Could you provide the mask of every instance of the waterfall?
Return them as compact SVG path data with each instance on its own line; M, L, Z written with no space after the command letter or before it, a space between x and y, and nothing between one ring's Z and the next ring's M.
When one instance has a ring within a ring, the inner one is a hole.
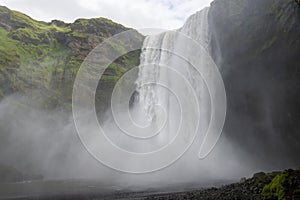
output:
M132 30L126 31L111 38L90 53L79 71L74 84L76 86L73 90L73 111L74 119L81 140L96 159L108 166L119 171L138 174L158 171L172 165L181 158L196 165L191 166L196 168L198 158L202 159L206 158L218 141L223 127L226 111L226 96L222 78L217 67L208 52L210 40L208 25L208 7L190 17L180 29L146 37L143 43L134 42L138 32ZM111 114L105 122L99 123L95 111L95 92L97 88L99 79L90 77L102 75L109 64L122 55L120 51L109 51L113 44L118 46L124 45L127 53L142 48L140 65L126 72L117 82L111 95ZM85 93L92 98L87 99L82 97ZM98 69L99 62L104 68Z
M201 110L200 109L201 117L200 128L207 129L210 113L209 109L210 103L208 91L199 73L188 62L192 60L202 64L199 65L205 68L205 56L196 57L197 54L191 54L184 60L177 55L173 54L174 50L181 48L189 48L185 42L181 37L177 37L174 31L169 31L156 35L147 36L144 41L141 55L138 78L136 82L137 87L139 107L146 113L146 117L149 123L162 126L163 117L167 120L157 139L157 143L161 146L169 143L170 139L174 137L180 121L180 112L179 105L175 97L168 88L162 87L156 84L163 80L168 83L168 87L179 88L179 92L185 95L187 88L167 71L161 66L167 66L171 69L177 71L188 80L196 94ZM209 43L208 14L209 8L205 8L188 18L182 28L176 30L179 34L184 35L191 40L195 41L205 49L208 50ZM189 137L189 127L186 127L187 137ZM190 96L186 95L186 98L193 98ZM198 49L187 49L191 51ZM150 82L153 84L145 85Z

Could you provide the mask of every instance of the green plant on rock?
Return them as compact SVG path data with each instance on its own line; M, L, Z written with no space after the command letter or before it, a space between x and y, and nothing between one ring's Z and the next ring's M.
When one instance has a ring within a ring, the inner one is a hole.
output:
M296 200L300 199L300 171L299 169L297 170L287 170L279 174L272 180L270 184L264 186L262 193L265 196L272 199L285 200Z
M300 0L295 0L295 1L300 7Z

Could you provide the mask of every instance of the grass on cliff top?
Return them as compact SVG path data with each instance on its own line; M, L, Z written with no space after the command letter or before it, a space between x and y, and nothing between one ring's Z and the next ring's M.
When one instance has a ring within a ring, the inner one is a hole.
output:
M66 32L70 31L70 28L68 27L58 27L57 25L35 20L24 14L20 12L11 10L3 6L0 6L0 16L5 15L9 15L10 20L17 23L27 27L29 27L35 30L39 30L50 31L51 29L55 29L57 31L62 32Z
M87 26L88 25L92 22L101 22L112 25L116 25L126 28L123 25L119 24L116 23L109 19L108 19L101 17L99 18L94 18L88 19L82 18L75 20L74 24L79 24L83 26Z

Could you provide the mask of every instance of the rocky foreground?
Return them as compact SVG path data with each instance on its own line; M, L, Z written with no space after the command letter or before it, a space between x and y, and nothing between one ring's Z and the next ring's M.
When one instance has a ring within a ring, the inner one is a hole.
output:
M150 197L144 198L149 200L158 199L198 199L213 200L218 199L222 200L245 199L265 199L271 200L275 199L298 200L300 199L300 167L298 170L294 170L290 169L282 172L274 172L266 174L262 172L255 174L252 178L248 179L242 179L240 183L236 183L220 187L221 188L213 188L196 191L184 192L172 194L156 195Z
M138 189L126 190L109 186L106 186L97 182L86 182L54 181L34 182L10 184L0 184L0 199L65 199L79 199L83 199L87 200L94 199L105 199L109 200L114 199L157 200L179 200L183 199L212 200L218 199L223 200L233 200L237 199L246 200L250 199L269 200L277 199L282 200L300 200L300 168L296 170L291 169L279 172L266 173L262 172L254 174L253 177L248 179L242 178L240 182L213 188L205 189L199 187L199 189L189 189L185 191L179 190L178 189L172 191L179 191L181 192L166 192L173 189L149 190L147 191Z

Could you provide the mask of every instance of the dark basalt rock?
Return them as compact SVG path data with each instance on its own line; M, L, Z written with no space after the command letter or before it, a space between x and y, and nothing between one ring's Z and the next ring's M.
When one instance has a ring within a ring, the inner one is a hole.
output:
M0 183L9 182L18 182L23 181L23 174L16 169L10 166L8 166L0 164Z
M281 168L300 165L300 142L300 106L299 102L300 98L300 53L300 9L293 0L215 0L211 5L209 16L209 25L212 31L211 50L214 60L220 68L223 78L227 95L227 115L224 132L232 143L237 144L236 148L247 153L248 159L262 167Z
M139 199L156 200L165 200L169 199L180 200L184 199L195 200L245 200L253 200L266 200L289 199L299 199L300 183L299 170L287 170L289 171L267 173L261 172L254 174L252 178L244 180L243 182L230 184L217 188L213 187L213 188L192 191L186 192L180 192L176 193L164 194L151 195L145 198L141 198ZM285 177L283 182L282 180L279 185L276 185L278 179L283 179L280 177ZM278 197L278 191L287 191L284 193L280 193L283 195Z
M64 22L60 20L52 20L50 24L53 24L59 27L65 27L69 25L69 24Z

